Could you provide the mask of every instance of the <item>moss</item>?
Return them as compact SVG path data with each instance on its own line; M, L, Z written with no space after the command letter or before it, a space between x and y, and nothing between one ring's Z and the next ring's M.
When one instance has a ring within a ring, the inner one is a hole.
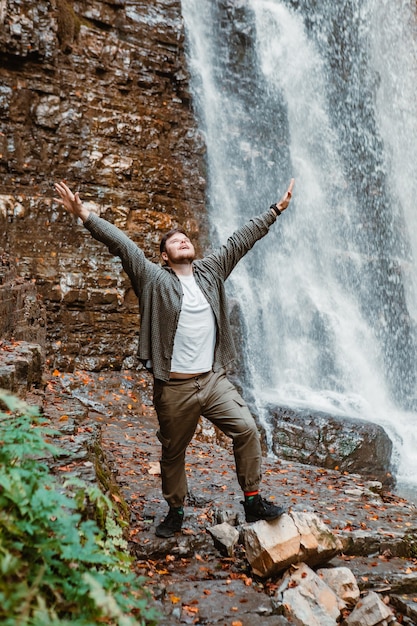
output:
M121 493L119 486L114 478L111 470L108 466L99 443L96 443L89 447L90 458L94 464L96 476L99 483L104 493L108 494L112 501L116 504L121 519L128 524L130 516L129 508Z
M417 529L411 529L404 537L404 542L406 549L406 555L408 558L417 559Z
M66 0L57 0L57 17L58 29L57 34L62 50L67 53L72 51L72 43L78 39L81 23L80 17L78 17L70 3Z

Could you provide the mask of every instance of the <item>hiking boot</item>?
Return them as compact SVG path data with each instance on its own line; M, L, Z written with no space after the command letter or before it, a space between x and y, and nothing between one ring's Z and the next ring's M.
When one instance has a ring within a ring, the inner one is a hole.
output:
M286 508L284 507L278 506L264 499L257 493L251 500L243 502L245 513L246 522L255 522L261 520L270 521L276 519L286 512Z
M184 512L182 508L176 508L170 507L169 511L167 515L163 521L157 526L155 532L156 536L164 538L168 538L174 536L175 533L180 531L182 526L184 516Z

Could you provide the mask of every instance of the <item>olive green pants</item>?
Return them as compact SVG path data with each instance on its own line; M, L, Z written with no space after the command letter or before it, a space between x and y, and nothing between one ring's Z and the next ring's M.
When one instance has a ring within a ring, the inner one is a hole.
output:
M261 449L259 433L255 422L246 404L235 388L226 377L224 370L216 373L211 372L186 380L173 380L166 382L154 379L154 403L159 423L158 438L162 445L161 466L162 488L163 496L170 506L177 507L182 506L188 490L185 468L185 457L186 449L194 434L201 414L219 428L224 434L232 439L238 481L243 491L253 491L258 489L261 478Z

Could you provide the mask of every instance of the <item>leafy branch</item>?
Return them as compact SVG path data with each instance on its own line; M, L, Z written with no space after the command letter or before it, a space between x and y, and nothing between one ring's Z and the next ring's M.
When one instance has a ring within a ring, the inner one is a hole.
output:
M96 487L91 487L79 479L71 478L63 483L59 482L49 469L47 458L68 453L47 441L56 433L45 424L37 407L30 406L6 392L0 391L0 623L6 626L91 626L96 623L120 626L150 626L157 623L158 616L145 589L145 579L137 577L132 570L132 562L112 502ZM101 524L88 516L92 505Z

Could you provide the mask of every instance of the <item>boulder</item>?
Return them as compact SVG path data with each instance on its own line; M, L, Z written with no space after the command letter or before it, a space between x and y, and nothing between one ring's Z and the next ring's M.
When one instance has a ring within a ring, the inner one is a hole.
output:
M235 546L239 539L239 531L235 528L226 522L208 528L208 531L213 538L215 547L219 549L220 552L229 556L233 556Z
M332 568L325 568L317 570L317 574L334 592L334 593L348 605L354 605L359 599L360 595L360 591L354 575L350 569L346 567L336 567Z
M277 609L292 623L302 626L335 626L339 620L341 610L345 607L344 602L340 600L331 588L305 564L303 563L285 574L275 596L274 603Z
M282 571L290 565L301 562L305 562L311 565L316 565L325 562L340 552L342 545L340 539L332 533L315 513L291 512L271 522L261 521L243 527L243 537L247 558L255 574L264 577Z
M391 467L392 443L382 426L362 419L345 416L333 415L308 409L296 409L268 404L266 408L273 433L273 451L278 457L283 459L351 473L358 473L371 479L379 480L385 485L392 483Z
M44 366L44 354L40 345L23 342L0 340L0 388L10 391L18 395L21 399L25 398L28 391L33 387L39 387L42 383L42 378Z
M396 620L391 609L381 600L377 593L371 591L360 601L357 604L352 612L343 623L343 626L386 626L389 624L396 622Z

